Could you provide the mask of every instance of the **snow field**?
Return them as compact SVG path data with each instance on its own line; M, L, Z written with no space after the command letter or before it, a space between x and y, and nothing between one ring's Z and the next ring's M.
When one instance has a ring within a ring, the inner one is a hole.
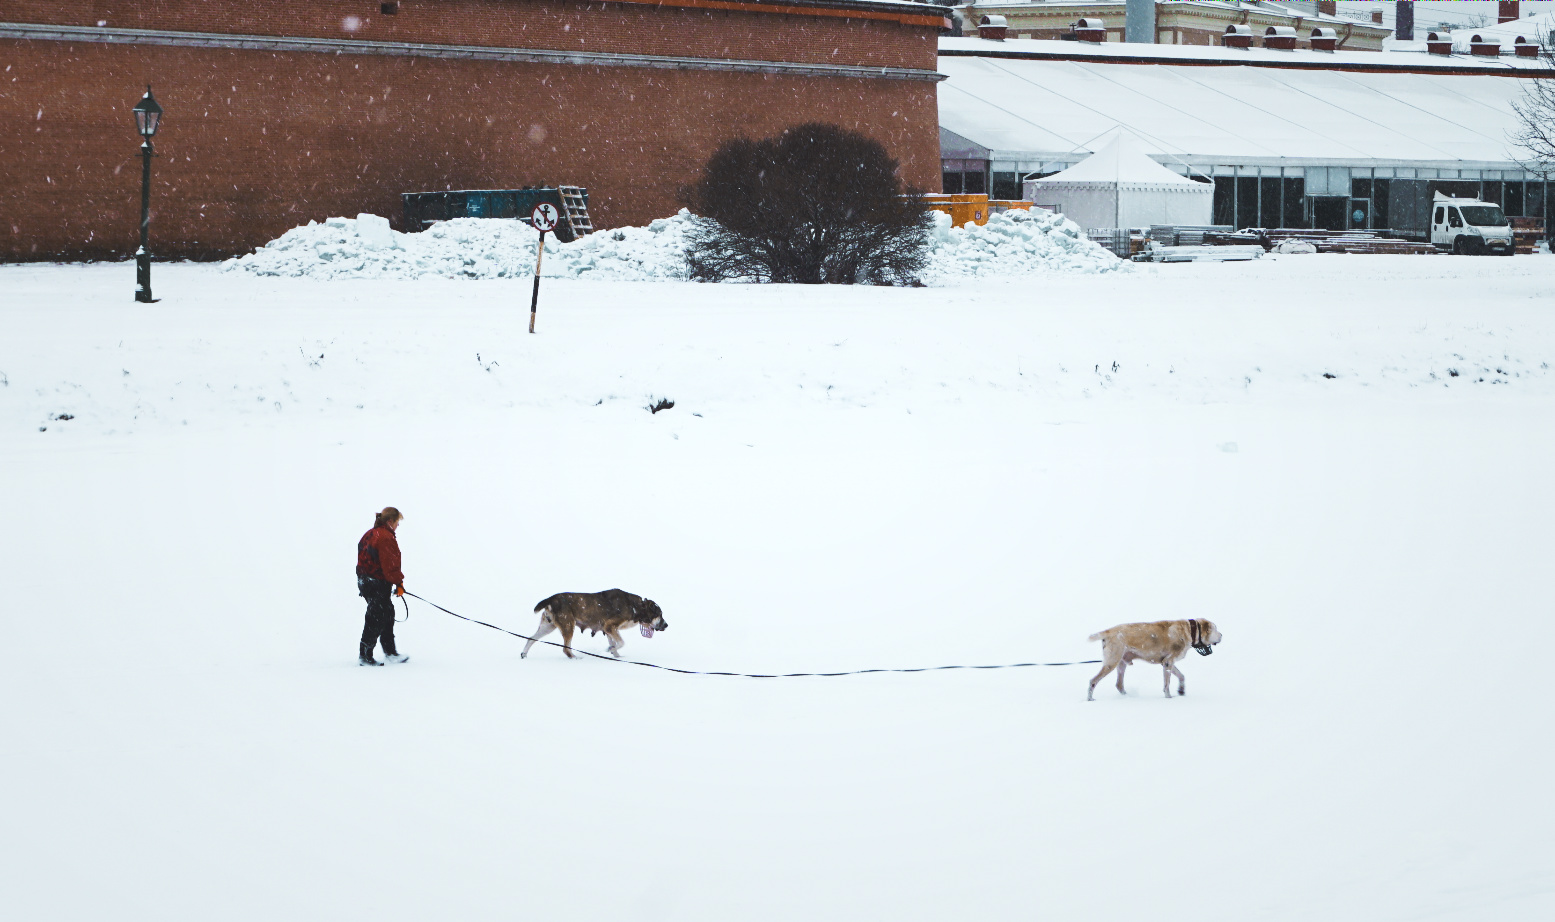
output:
M297 277L321 280L453 278L491 279L533 276L538 235L525 221L463 218L442 222L416 234L391 231L385 218L363 214L354 219L339 217L294 228L254 253L227 261L224 268L260 276ZM1128 267L1085 237L1073 223L1059 216L1018 212L993 215L987 227L952 228L949 216L936 212L927 278L938 283L969 276L1108 272ZM674 217L652 221L648 226L605 230L564 244L548 236L542 277L617 280L682 280L687 276L683 255L692 217L684 209Z
M131 303L132 266L0 266L0 509L8 667L0 673L0 774L14 793L0 845L0 893L26 919L130 918L811 919L1072 918L1140 911L1171 920L1536 918L1555 907L1545 680L1504 648L1547 648L1552 485L1550 260L1307 256L1024 282L970 278L949 289L805 288L548 280L531 338L525 279L320 282L158 265L158 305ZM1096 658L1088 633L1123 621L1208 616L1226 633L1214 656L1183 661L1189 696L1165 701L1153 666L1131 669L1127 697L1105 682L1086 704L1087 667L773 681L677 676L538 649L418 605L398 632L410 664L368 671L351 665L362 613L350 575L353 542L384 503L402 507L408 588L462 613L528 632L534 602L556 590L620 587L657 599L670 629L650 640L628 634L626 656L687 668L782 671ZM678 402L656 416L641 409L653 395Z

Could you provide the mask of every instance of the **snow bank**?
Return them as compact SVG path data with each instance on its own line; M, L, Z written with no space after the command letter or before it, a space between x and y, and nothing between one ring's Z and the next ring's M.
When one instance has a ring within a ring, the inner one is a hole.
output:
M482 279L520 277L533 273L537 233L524 221L469 218L447 220L418 233L393 232L385 218L362 213L354 219L339 217L294 228L252 254L226 261L225 268L259 275L321 279L409 279L427 277ZM1116 270L1126 265L1087 238L1071 220L1045 213L1011 212L992 216L987 226L950 227L950 217L936 212L926 279L942 281L972 277L1048 274L1090 274ZM686 279L683 251L694 218L684 209L676 215L647 225L602 231L566 244L548 236L542 274L547 277L588 278L625 281Z
M538 233L524 221L462 218L441 222L419 233L394 232L383 217L363 214L354 219L339 217L294 228L254 253L226 261L225 268L261 275L321 279L407 279L427 277L485 279L528 276L534 271ZM566 244L548 236L542 274L548 277L586 277L616 280L684 279L684 233L692 219L684 210L673 218L655 220L646 227L630 227L601 232Z
M1128 265L1101 246L1088 239L1076 224L1063 216L1046 212L1009 211L992 215L985 226L970 224L960 228L951 227L951 217L936 211L929 268L924 275L931 281L975 277L1057 274L1093 274L1120 270Z
M512 221L465 218L440 223L413 235L391 230L385 218L364 214L354 219L339 217L294 228L251 254L226 261L224 269L246 271L256 275L324 279L403 279L427 276L482 278L518 276L533 272L537 233L525 223Z

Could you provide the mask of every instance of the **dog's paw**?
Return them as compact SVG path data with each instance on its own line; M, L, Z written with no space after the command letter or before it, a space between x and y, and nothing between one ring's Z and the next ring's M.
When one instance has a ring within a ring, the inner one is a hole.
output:
M521 659L526 659L528 654L527 655L527 651L521 653Z

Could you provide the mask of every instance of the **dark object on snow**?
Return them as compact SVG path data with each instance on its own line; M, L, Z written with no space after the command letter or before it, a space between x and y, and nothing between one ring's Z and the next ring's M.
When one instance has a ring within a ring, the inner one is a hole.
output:
M924 266L932 218L918 190L904 187L897 175L898 164L878 141L834 125L811 123L790 128L778 136L757 141L742 139L725 142L710 158L696 183L682 191L682 200L699 219L692 230L686 256L692 278L697 280L752 279L764 282L855 284L911 284Z
M75 419L72 414L65 413L52 416L51 418L56 420L65 421Z
M391 593L392 587L388 582L370 577L358 577L359 594L367 601L364 627L359 646L359 659L366 664L380 665L373 660L373 650L381 642L386 658L397 654L394 632L395 617Z
M675 407L675 402L666 398L660 398L657 402L651 403L646 407L652 414L656 414L662 410L666 410Z
M388 507L376 514L374 526L359 539L356 572L360 596L367 600L364 629L359 643L359 663L363 665L382 665L373 660L373 651L380 641L386 658L397 657L394 633L395 619L391 592L397 587L402 592L404 578L401 568L401 555L394 532L403 516L393 507Z
M559 222L554 232L560 242L569 242L593 230L587 214L587 190L579 187L536 187L516 190L461 190L437 192L403 193L402 198L405 231L418 232L437 222L463 217L528 219L536 206L542 203L553 204L566 219ZM571 196L564 195L564 190L575 190Z
M542 614L540 624L520 655L525 659L530 649L540 638L559 628L562 634L564 654L569 658L574 658L570 647L574 628L606 633L610 654L618 658L624 641L619 632L621 627L636 622L643 636L651 639L655 632L667 630L667 624L660 608L654 601L617 589L594 593L559 593L539 602L533 610Z
M1329 373L1324 372L1323 377L1326 379L1332 379L1336 378L1336 375Z

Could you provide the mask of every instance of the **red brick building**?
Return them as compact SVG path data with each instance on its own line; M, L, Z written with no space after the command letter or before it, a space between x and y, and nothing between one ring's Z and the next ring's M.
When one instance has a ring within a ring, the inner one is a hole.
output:
M123 258L137 243L140 171L131 110L149 82L166 113L154 144L152 250L159 257L214 258L247 250L306 220L371 211L400 221L400 192L567 183L588 186L596 228L640 223L674 212L677 193L722 140L766 135L807 120L831 121L878 138L900 161L905 180L937 189L939 173L935 62L945 8L886 0L416 0L397 3L332 0L0 0L0 260Z

